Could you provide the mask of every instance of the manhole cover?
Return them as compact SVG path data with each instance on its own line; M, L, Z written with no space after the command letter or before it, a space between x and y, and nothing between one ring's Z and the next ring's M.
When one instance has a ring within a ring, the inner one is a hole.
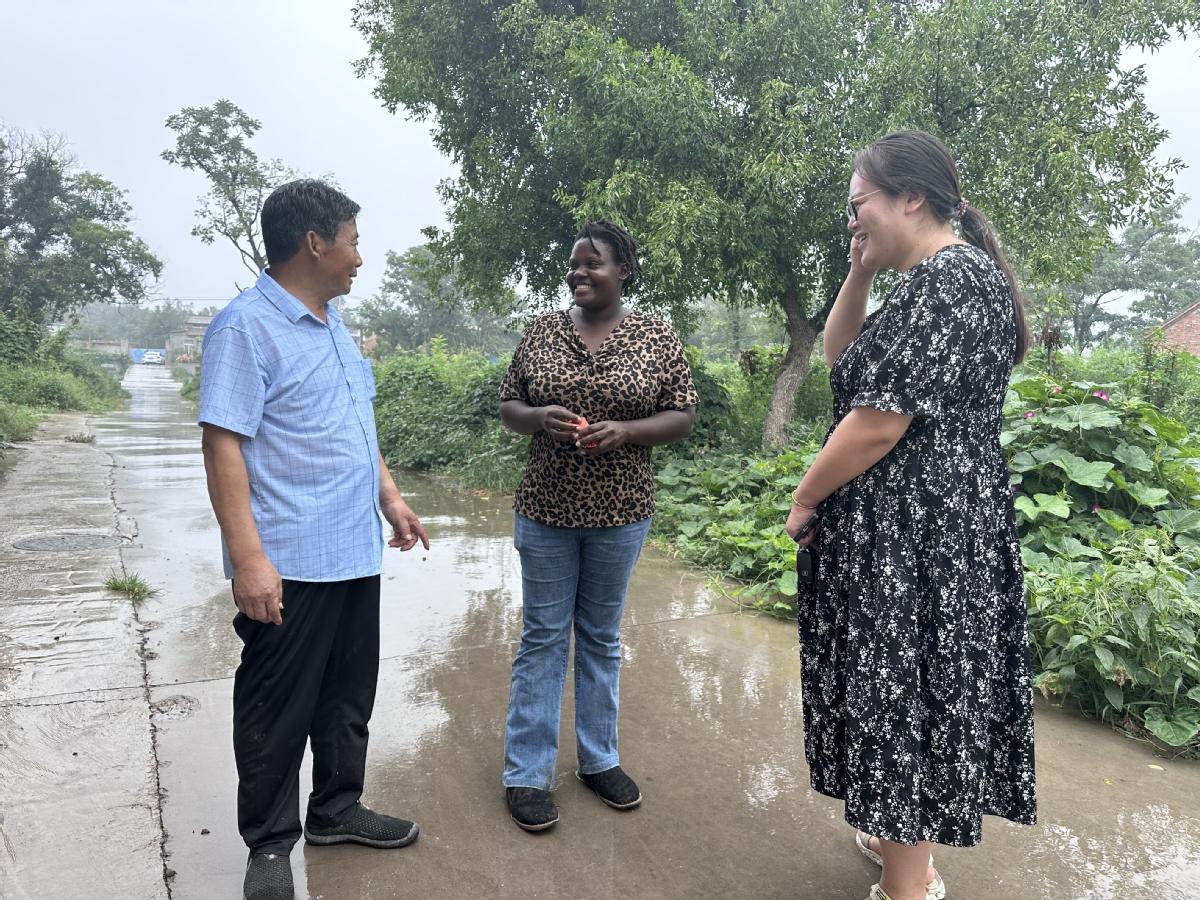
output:
M75 533L68 532L36 535L20 539L13 544L14 548L22 550L60 552L81 551L116 546L122 543L118 536L98 533Z

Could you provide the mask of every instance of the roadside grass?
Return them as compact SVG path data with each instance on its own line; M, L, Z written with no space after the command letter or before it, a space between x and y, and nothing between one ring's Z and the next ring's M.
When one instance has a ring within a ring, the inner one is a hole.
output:
M153 587L136 573L130 573L119 575L114 571L105 582L106 589L127 595L132 602L136 604L158 595L160 591Z
M25 440L31 436L36 428L39 418L38 414L31 410L6 401L0 400L0 446L7 442Z
M84 432L77 432L65 436L64 440L68 442L77 443L85 443L89 444L94 443L96 434Z

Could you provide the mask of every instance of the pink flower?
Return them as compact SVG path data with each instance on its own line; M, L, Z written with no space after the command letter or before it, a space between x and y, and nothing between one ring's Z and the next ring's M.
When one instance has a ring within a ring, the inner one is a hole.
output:
M1054 385L1052 389L1052 393L1055 394L1062 392L1062 387L1058 385Z
M1024 419L1030 419L1036 417L1036 412L1032 411L1026 411L1023 416Z
M1021 487L1019 483L1014 483L1010 485L1010 489L1012 493L1017 493L1021 492Z
M1106 402L1110 401L1110 395L1102 390L1097 390L1092 392L1092 396L1096 397Z
M1101 510L1101 506L1098 503L1094 503L1091 508L1091 513L1097 513Z

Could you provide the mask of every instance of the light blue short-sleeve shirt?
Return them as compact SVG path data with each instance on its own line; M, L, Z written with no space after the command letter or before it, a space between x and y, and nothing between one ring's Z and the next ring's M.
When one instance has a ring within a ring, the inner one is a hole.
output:
M382 566L383 532L379 502L380 475L373 404L375 385L370 363L363 359L336 310L329 305L326 324L264 272L253 287L243 292L215 317L204 338L198 421L242 434L242 451L248 474L252 512L265 553L284 579L303 581L337 581L379 574ZM228 546L221 541L226 577L232 577Z

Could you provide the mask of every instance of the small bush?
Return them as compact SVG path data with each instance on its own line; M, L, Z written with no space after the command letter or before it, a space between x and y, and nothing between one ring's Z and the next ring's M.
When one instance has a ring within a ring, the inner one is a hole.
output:
M31 411L7 402L0 400L0 445L8 442L24 440L31 436L36 428L38 417Z

